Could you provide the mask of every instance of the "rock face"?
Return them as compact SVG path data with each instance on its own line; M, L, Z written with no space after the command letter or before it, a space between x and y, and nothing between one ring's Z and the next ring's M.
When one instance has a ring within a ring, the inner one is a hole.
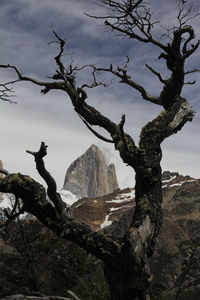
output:
M119 188L118 185L114 164L107 166L104 156L101 151L96 145L92 145L83 155L78 158L71 164L66 173L63 189L67 190L71 192L80 198L86 197L90 197L90 198L102 196L110 193Z

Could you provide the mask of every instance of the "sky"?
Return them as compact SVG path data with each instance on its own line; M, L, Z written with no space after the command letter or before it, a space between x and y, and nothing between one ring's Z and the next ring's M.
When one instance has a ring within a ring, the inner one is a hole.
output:
M24 75L36 78L45 81L56 72L54 57L58 54L58 45L50 42L55 41L53 30L63 38L66 38L66 47L63 61L67 67L72 61L74 65L80 67L86 64L96 64L100 67L109 67L110 63L116 66L124 64L126 55L130 56L129 71L133 79L141 84L152 94L158 95L162 87L157 78L144 66L146 62L167 76L167 72L162 60L158 60L160 50L147 44L141 44L129 39L123 39L109 33L101 21L90 18L83 13L98 15L105 15L105 10L92 0L34 0L0 0L0 64L12 64L18 67ZM56 179L59 189L62 188L66 171L70 164L93 144L99 146L105 155L107 163L115 163L120 188L134 185L134 171L123 164L113 145L99 140L88 130L74 111L69 98L64 92L54 90L42 96L39 87L27 82L21 82L13 85L16 105L0 101L0 158L3 162L5 168L11 173L18 172L29 175L36 180L43 183L35 168L33 157L26 153L26 150L37 151L42 140L48 145L48 154L45 158L46 167ZM125 131L131 135L137 143L141 129L146 123L159 114L161 108L142 99L140 94L132 88L120 83L118 79L114 78L107 88L101 87L87 90L89 103L115 122L119 124L122 114L126 114ZM199 99L200 73L194 73L187 80L196 80L196 85L184 85L182 96L190 101L196 113L194 120L185 126L182 131L164 141L162 145L163 152L162 169L198 178L200 177L200 154L200 103ZM172 26L176 21L176 0L162 2L162 7L159 0L154 0L151 5L155 20L160 19L161 25ZM0 69L0 83L15 80L17 75L11 70ZM87 69L77 75L77 81L79 85L92 82L91 71ZM199 49L196 54L190 58L186 66L189 69L200 68ZM191 22L196 29L196 35L200 38L200 16ZM108 74L103 74L105 82L109 82L113 78ZM162 36L160 25L155 31L155 35ZM107 136L106 132L96 128L102 134ZM194 5L199 2L195 0Z

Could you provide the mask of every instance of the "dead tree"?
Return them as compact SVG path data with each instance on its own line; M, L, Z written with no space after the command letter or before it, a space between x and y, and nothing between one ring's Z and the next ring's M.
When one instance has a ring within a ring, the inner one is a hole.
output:
M136 174L136 208L129 226L123 236L109 236L101 232L95 232L88 226L75 220L65 208L59 195L56 191L56 185L54 180L45 168L43 158L46 154L46 145L42 143L39 152L30 152L35 158L37 170L47 183L49 200L47 200L44 187L29 177L19 174L6 175L0 182L0 192L12 193L23 201L23 211L30 212L48 227L60 236L74 242L103 261L105 275L110 287L112 300L119 300L148 299L147 290L152 278L149 266L149 260L153 253L156 238L162 225L162 212L161 208L162 198L161 169L160 163L162 155L161 144L165 139L181 130L184 125L193 118L194 113L188 101L181 96L183 86L187 83L195 83L185 81L185 76L198 70L185 70L185 61L199 48L199 41L195 39L194 29L187 23L199 13L192 14L191 7L187 8L187 1L180 1L177 19L179 24L170 29L164 29L166 43L154 37L154 28L157 23L152 21L151 11L143 0L136 1L132 0L100 0L100 4L110 11L107 16L100 17L92 16L98 19L105 19L105 26L113 32L146 45L152 45L161 50L159 58L166 66L170 76L164 80L161 74L150 66L146 66L159 80L163 86L158 96L153 96L142 86L133 80L127 69L129 58L124 66L115 68L111 65L107 68L98 68L94 66L85 66L81 68L70 66L66 68L61 60L64 49L65 41L54 32L61 49L55 59L57 66L57 71L49 81L42 81L23 75L15 65L1 65L0 67L13 69L18 76L18 80L31 82L42 87L41 92L45 94L52 90L61 90L67 93L76 112L91 131L99 138L114 145L124 163L133 168ZM134 141L124 130L125 115L117 125L86 102L87 96L86 89L105 83L98 82L96 76L99 71L110 73L120 79L120 82L126 84L139 92L144 100L160 106L163 110L157 117L142 128L138 146ZM93 84L84 84L79 87L76 82L76 72L87 67L92 67ZM99 126L109 133L110 139L103 137L91 127L95 125Z

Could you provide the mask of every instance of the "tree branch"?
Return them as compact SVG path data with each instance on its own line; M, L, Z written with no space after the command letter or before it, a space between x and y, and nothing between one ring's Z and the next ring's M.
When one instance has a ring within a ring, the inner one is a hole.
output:
M111 29L111 32L116 32L121 34L125 37L129 37L129 38L137 40L144 43L151 43L157 46L163 50L165 50L166 46L152 36L151 31L154 26L157 22L153 22L151 12L146 3L142 0L134 2L135 1L124 0L123 2L119 1L101 0L103 7L109 11L109 15L105 16L101 16L87 15L90 17L97 19L105 19L105 25ZM111 23L111 19L113 22ZM136 32L139 31L139 33Z
M178 5L177 3L178 9L178 14L177 18L179 23L179 28L183 27L185 25L191 20L199 16L199 8L194 11L193 7L194 8L192 4L188 6L187 3L188 2L184 0L178 0Z
M37 170L40 175L45 181L48 187L47 190L47 196L48 194L50 200L54 203L56 209L59 217L63 218L63 217L65 213L65 204L62 199L60 195L57 191L57 187L56 183L54 179L48 171L46 170L45 165L43 159L43 157L47 155L47 147L44 142L41 142L41 144L40 148L38 152L34 152L27 150L26 152L33 155L35 159L36 165Z
M60 45L60 50L59 54L55 57L55 60L58 66L59 66L60 72L62 74L66 73L65 72L65 68L62 62L61 63L61 58L63 54L64 49L66 41L67 40L63 40L61 37L60 38L54 30L53 32L57 39Z
M200 69L195 69L187 71L184 73L185 75L197 72L200 72Z
M143 98L143 99L158 105L162 105L162 102L160 98L155 96L153 96L146 91L144 87L140 85L133 80L132 80L130 75L127 74L127 70L123 68L119 67L118 66L118 71L113 70L113 66L111 65L110 64L110 68L97 68L98 71L110 72L116 76L121 79L120 83L124 83L132 87L138 91L139 91Z
M148 123L144 127L141 132L139 146L144 149L151 148L152 140L151 140L153 135L154 147L161 144L163 140L172 135L181 129L187 122L192 120L194 115L192 108L189 103L184 98L178 97L173 105L167 111L163 111L159 116L152 121Z
M127 143L125 138L124 127L125 122L126 118L124 113L121 118L121 120L119 126L121 133L123 143L125 146L126 151L128 148Z
M11 193L22 200L25 211L30 213L35 216L44 224L59 236L65 239L70 240L98 258L104 261L108 261L123 251L124 244L123 240L112 239L101 233L96 232L87 225L76 220L69 216L66 211L64 218L60 219L57 212L56 208L46 199L46 195L44 187L35 181L31 177L19 174L11 174L0 179L0 192L5 193Z
M8 86L17 82L19 81L17 80L13 81L12 81L2 84L0 84L0 100L7 102L9 102L11 104L16 104L16 102L11 100L11 97L13 97L16 95L12 95L13 91L13 89L8 87Z
M10 222L18 217L25 212L25 210L24 206L20 207L19 200L19 198L15 196L15 200L14 204L10 213L6 210L8 209L4 209L4 213L7 219L6 222L0 227L3 227L7 228ZM17 209L18 207L18 211L16 211Z
M154 74L159 78L160 82L164 83L165 85L167 82L167 80L164 80L159 72L156 71L151 67L147 64L144 65Z
M81 119L83 122L87 127L95 136L104 141L110 143L114 143L114 141L106 138L101 135L94 130L79 114L78 115Z
M197 82L195 81L191 81L187 82L184 82L184 85L193 85Z

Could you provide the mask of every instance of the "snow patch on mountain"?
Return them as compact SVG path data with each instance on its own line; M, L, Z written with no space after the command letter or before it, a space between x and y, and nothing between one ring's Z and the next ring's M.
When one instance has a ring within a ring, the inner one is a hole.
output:
M132 205L126 205L122 206L113 208L110 209L110 212L121 210L121 211L124 210L128 209L134 206Z
M69 191L62 189L59 193L63 201L69 206L70 206L79 200L79 198L75 195Z
M182 186L184 183L189 182L193 182L198 180L186 180L184 181L183 181L169 185L169 187L180 186ZM163 187L165 187L164 185Z
M113 199L111 200L105 201L108 203L121 203L129 201L134 198L135 198L135 190L133 190L135 189L131 190L131 192L121 194Z
M111 225L112 223L113 222L109 220L109 218L110 214L108 214L107 216L106 214L105 220L100 226L101 229Z
M162 181L162 183L167 183L173 180L178 176L175 175L173 176L172 176L168 179Z

